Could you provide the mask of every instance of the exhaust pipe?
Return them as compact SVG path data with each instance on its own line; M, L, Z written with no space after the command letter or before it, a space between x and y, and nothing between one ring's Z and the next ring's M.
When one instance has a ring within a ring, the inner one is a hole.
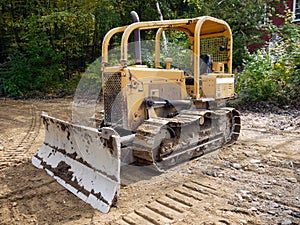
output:
M141 54L141 50L140 33L140 29L137 29L135 30L134 31L135 50L135 59L136 65L141 65L142 63ZM133 20L133 22L139 22L139 18L137 13L135 11L131 11L131 15Z

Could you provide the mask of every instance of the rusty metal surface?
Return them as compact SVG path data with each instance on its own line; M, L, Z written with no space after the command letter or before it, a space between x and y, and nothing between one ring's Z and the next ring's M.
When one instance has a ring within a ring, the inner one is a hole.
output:
M238 111L232 108L222 108L215 110L185 110L180 114L172 118L162 118L158 117L147 120L138 128L133 145L133 153L135 157L143 160L149 163L153 163L157 170L161 171L177 164L218 149L224 145L236 141L239 135L241 126L241 122ZM166 132L169 132L173 134L167 135Z
M117 133L112 128L106 128L100 133L97 129L71 124L54 118L47 115L42 115L44 126L45 124L45 140L38 152L32 159L32 162L36 167L45 169L54 179L78 197L100 211L106 213L115 202L119 193L120 183L120 158L121 140Z

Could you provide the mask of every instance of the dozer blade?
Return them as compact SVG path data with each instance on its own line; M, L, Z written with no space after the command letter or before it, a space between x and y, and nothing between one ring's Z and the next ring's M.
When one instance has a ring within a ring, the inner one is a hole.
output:
M72 124L43 114L42 117L45 128L45 140L38 152L32 159L33 165L46 170L48 174L55 178L60 184L81 199L102 212L107 213L112 205L116 203L117 197L120 187L120 137L112 128L104 128L101 133L96 129Z

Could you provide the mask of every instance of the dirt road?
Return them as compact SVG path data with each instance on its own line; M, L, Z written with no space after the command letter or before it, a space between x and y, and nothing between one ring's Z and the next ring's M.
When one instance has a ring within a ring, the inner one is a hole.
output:
M237 143L205 156L178 166L163 174L155 174L150 171L133 168L123 169L122 174L125 182L130 184L122 186L121 193L117 206L111 209L110 214L103 214L93 209L64 189L43 171L35 168L30 164L30 159L37 150L44 138L43 127L39 115L43 110L52 115L66 120L71 118L71 99L40 100L20 101L0 99L0 224L128 224L268 224L300 224L300 122L299 111L284 115L255 113L246 111L242 113L243 128L239 139ZM135 173L144 179L131 180L126 176L130 173Z

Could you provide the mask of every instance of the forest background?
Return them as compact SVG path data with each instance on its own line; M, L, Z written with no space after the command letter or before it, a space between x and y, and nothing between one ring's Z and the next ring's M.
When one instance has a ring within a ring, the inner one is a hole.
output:
M237 80L236 89L242 101L270 101L285 105L299 103L300 69L300 31L299 26L292 22L292 14L286 5L284 1L256 0L213 0L209 1L201 0L158 0L139 1L117 0L113 1L105 0L74 0L68 1L54 0L0 0L0 95L11 97L28 97L63 96L73 94L84 71L96 60L101 56L101 46L103 38L107 31L115 27L126 25L133 22L129 12L133 10L137 12L141 21L160 20L157 3L165 19L189 18L207 15L223 19L231 26L234 40L234 68ZM186 38L179 34L171 36L167 36L167 41L184 47ZM284 18L284 23L280 28L271 22L275 15ZM264 42L261 37L266 34L270 37L276 33L276 42ZM121 38L117 36L112 42L110 47L112 48L119 44ZM153 34L148 32L142 33L142 39L153 38ZM250 53L247 47L256 45L258 49Z

